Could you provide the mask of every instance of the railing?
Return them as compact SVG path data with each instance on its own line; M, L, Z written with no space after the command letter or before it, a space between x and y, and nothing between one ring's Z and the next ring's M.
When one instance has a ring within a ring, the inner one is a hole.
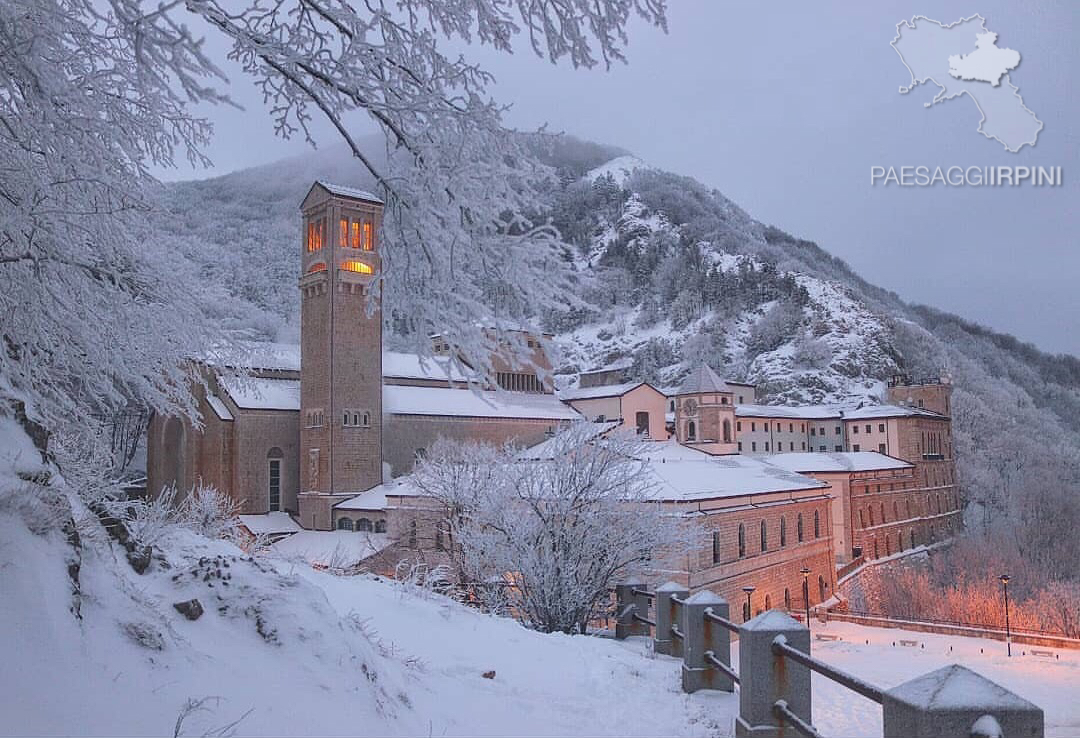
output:
M912 623L923 623L933 625L941 625L962 628L971 628L992 631L1005 631L1005 622L995 624L963 620L952 620L919 616L906 617L890 615L868 611L848 609L844 614L861 617L875 618ZM1019 627L1012 627L1011 632L1015 634L1069 638L1078 638L1080 634L1070 634L1062 630L1041 630Z
M794 732L809 738L823 738L811 720L811 671L818 674L882 706L885 738L930 738L937 735L980 736L993 727L999 736L1037 736L1043 736L1043 710L959 665L948 666L885 691L810 655L810 630L779 609L765 612L740 626L729 620L729 603L707 589L690 596L686 588L670 581L651 592L638 582L616 586L617 609L616 638L653 634L654 651L682 658L682 687L687 693L706 688L731 692L739 684L740 702L735 735L776 737ZM739 634L739 670L731 665L731 633ZM945 690L957 696L946 704L937 704L934 697ZM654 616L649 618L650 601Z

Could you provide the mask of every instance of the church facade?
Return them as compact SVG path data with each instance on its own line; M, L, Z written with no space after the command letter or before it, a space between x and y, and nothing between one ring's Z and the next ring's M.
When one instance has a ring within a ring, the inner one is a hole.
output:
M368 310L368 290L381 265L378 240L383 203L371 193L317 181L302 202L301 345L268 345L244 356L207 359L197 364L205 384L194 387L202 419L201 429L181 418L154 416L147 433L147 488L155 493L169 484L186 491L199 482L226 492L237 502L241 514L287 512L304 528L329 531L335 527L335 506L410 470L415 459L439 437L532 444L581 415L560 401L537 376L508 368L499 374L506 387L477 392L440 357L422 361L414 355L382 351L382 313ZM534 360L543 362L545 335L529 335L526 342L536 347Z

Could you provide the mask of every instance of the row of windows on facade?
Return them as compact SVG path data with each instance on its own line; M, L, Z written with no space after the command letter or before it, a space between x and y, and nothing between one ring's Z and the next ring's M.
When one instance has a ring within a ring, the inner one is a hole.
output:
M746 601L742 602L743 622L749 621L753 614L761 614L761 612L772 610L771 594L766 594L764 598L764 608L752 614L750 602ZM826 599L828 588L828 583L822 575L818 575L819 602ZM784 588L784 609L790 611L792 607L792 601L789 588Z
M942 493L934 495L927 494L924 515L939 514L946 511L956 509L956 494L944 493L944 500ZM863 508L859 508L859 528L867 528L866 521L868 517L870 527L889 522L886 517L886 503L881 503L879 508L880 516L877 522L875 522L874 508L871 504L865 508L866 516ZM894 500L892 504L893 522L901 520L898 501ZM906 519L912 519L912 512L911 499L906 499L905 506Z
M905 547L904 542L905 537L903 531L896 531L897 552L910 548L915 548L918 542L916 536L915 529L911 528L908 532L909 546ZM871 540L868 553L872 552L872 557L875 559L880 557L879 541L876 537ZM883 536L885 547L885 556L893 554L892 541L892 536L887 534ZM944 529L947 534L958 527L958 520L949 520L944 523ZM935 526L931 524L926 543L934 543L938 534Z
M382 519L374 520L364 517L359 518L354 522L350 517L340 517L337 521L337 529L349 531L382 533L386 533L386 521Z
M536 375L532 374L516 372L496 372L496 379L498 386L505 390L521 392L536 393L542 393L544 388L542 383Z
M724 561L721 532L714 530L712 544L712 557L714 565ZM738 557L743 559L747 554L746 533L745 524L741 522L738 527ZM768 528L767 521L762 520L759 527L760 539L760 553L768 552ZM784 548L787 544L787 516L781 516L779 527L779 546ZM797 542L802 543L804 539L804 527L803 514L799 513L797 517ZM821 532L820 516L819 512L815 510L813 519L814 539L820 538Z
M865 433L869 434L873 432L872 424L865 424ZM878 424L878 432L884 433L886 429L885 423ZM859 434L859 425L855 424L851 426L853 434Z
M373 223L369 220L341 218L339 222L339 246L343 248L351 248L359 250L370 251L374 250L374 232ZM323 220L308 221L306 244L306 250L310 253L321 250L325 244L325 224Z
M352 410L345 409L341 413L343 427L353 427L368 428L371 424L371 413L368 411ZM309 428L322 427L325 422L325 415L323 409L314 409L306 412L305 419L305 427Z
M452 544L451 534L447 523L444 521L436 524L435 528L434 549L438 551L448 551ZM407 542L408 548L417 549L419 544L418 527L416 520L409 521Z

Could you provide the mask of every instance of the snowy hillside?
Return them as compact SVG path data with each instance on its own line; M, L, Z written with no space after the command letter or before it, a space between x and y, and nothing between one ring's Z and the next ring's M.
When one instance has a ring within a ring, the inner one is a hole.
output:
M930 308L905 304L899 297L866 282L821 247L757 221L722 194L688 178L658 170L621 150L568 138L546 157L559 174L560 186L552 193L549 217L568 245L563 256L576 284L577 301L536 307L535 321L557 334L564 353L557 363L561 384L572 382L575 372L630 357L635 377L670 386L702 360L730 378L757 382L765 403L824 402L881 398L883 381L899 370L918 376L953 375L954 432L961 480L969 502L968 524L1003 520L1074 519L1080 521L1080 359L1047 355L1010 337ZM177 253L185 254L218 297L207 305L221 326L261 340L297 339L299 236L298 202L318 176L370 187L366 176L341 147L207 180L166 186L155 228ZM1034 524L1029 545L1045 564L1074 562L1080 548L1057 536L1048 550ZM393 325L388 321L385 340L394 345ZM1019 436L1008 430L1017 426L1032 430Z
M211 540L174 525L159 529L150 566L140 575L62 478L39 462L32 444L5 420L0 448L17 452L0 460L0 636L5 661L0 673L0 735L660 735L709 735L726 732L737 705L733 695L696 700L682 693L673 663L652 658L645 642L540 634L509 619L486 615L414 585L367 576L340 577L314 571L303 562L265 553L250 556L231 543ZM197 600L203 612L192 621L174 605ZM45 470L53 473L47 485L27 480ZM633 720L626 720L625 705L634 705Z

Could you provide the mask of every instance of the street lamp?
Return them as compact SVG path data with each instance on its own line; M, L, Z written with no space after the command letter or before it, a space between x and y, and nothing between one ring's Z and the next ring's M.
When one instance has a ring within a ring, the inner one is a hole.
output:
M1007 647L1007 655L1011 658L1011 634L1009 621L1008 596L1008 584L1011 578L1008 574L1002 574L1000 577L1003 587L1003 592L1005 609L1006 625Z
M753 586L745 586L741 589L746 595L746 605L744 615L744 622L748 621L751 617L752 613L751 606L751 594L757 589Z
M809 594L808 583L808 578L811 572L809 568L804 566L800 571L803 577L803 588L804 602L806 617L806 624L809 629L810 626Z

